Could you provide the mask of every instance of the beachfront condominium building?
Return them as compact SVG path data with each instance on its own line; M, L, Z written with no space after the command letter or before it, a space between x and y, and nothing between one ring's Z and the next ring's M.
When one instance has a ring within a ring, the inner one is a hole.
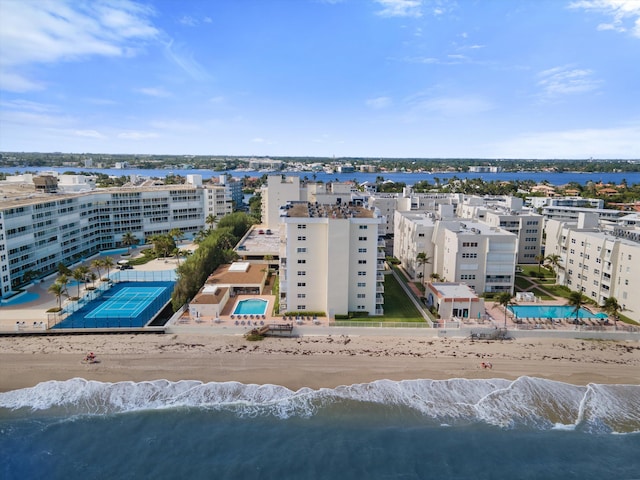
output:
M622 222L617 225L605 225L599 222L596 214L589 215L582 213L577 221L571 223L549 220L546 226L546 254L559 255L558 283L565 285L572 290L581 292L602 306L608 297L614 297L624 309L624 314L640 322L640 276L637 269L640 264L640 228L635 225Z
M394 224L393 250L394 256L400 260L402 268L414 279L428 281L434 272L433 267L434 246L432 240L436 222L433 212L396 212ZM422 262L417 258L422 252L426 255Z
M481 222L493 227L498 227L515 234L518 238L518 244L517 263L526 264L536 263L536 257L542 253L543 224L544 218L530 209L523 207L523 200L517 197L509 196L488 197L470 196L464 198L463 202L458 204L457 213L459 217L466 218Z
M498 227L492 227L484 223L478 222L450 220L441 220L436 223L433 236L434 252L433 264L435 272L445 281L462 282L466 283L477 292L513 292L518 240L516 235Z
M287 204L290 201L299 201L304 198L300 186L300 180L298 176L268 175L266 184L261 188L261 206L262 224L268 228L275 230L279 227L280 221L280 207Z
M492 292L513 291L514 280L518 243L517 236L499 227L492 227L485 223L452 219L448 214L434 213L395 212L394 253L405 270L416 278L424 277L426 282L433 274L448 282L464 282L478 292ZM417 258L420 253L425 253L428 260L427 264ZM443 204L439 212L450 210Z
M101 251L121 247L123 234L130 232L143 244L150 235L167 233L174 228L188 235L196 232L204 226L204 189L192 185L169 185L165 186L103 189L77 194L50 194L31 191L26 192L3 187L3 199L0 203L0 289L2 297L10 296L17 287L27 282L30 277L39 278L55 272L59 264L70 265L83 260Z
M384 291L384 243L379 237L379 227L383 219L377 210L342 202L331 204L305 202L290 202L280 208L280 312L323 312L333 319L337 315L346 315L351 311L378 315L383 315Z

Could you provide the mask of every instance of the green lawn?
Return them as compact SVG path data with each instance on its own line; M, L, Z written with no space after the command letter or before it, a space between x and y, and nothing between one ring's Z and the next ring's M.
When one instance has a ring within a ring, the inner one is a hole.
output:
M554 295L559 297L568 298L570 291L566 286L558 285L545 285L544 288L545 290Z
M521 291L522 291L532 286L532 284L529 280L525 278L520 275L516 275L515 280L515 284L517 288Z
M379 321L390 322L424 322L424 319L411 301L407 297L406 293L396 279L392 274L385 275L384 312L384 316L379 319ZM371 321L371 318L366 319Z
M518 265L522 270L522 274L526 276L531 277L537 278L540 274L544 275L545 280L550 279L555 280L555 274L549 270L543 267L538 268L538 265L520 264L522 265Z

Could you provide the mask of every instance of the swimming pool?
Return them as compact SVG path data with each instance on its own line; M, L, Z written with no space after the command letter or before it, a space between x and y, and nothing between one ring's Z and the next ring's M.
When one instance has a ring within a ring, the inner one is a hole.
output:
M509 306L508 308L519 318L575 318L576 316L573 306L567 305L546 305L542 306ZM607 315L603 313L593 313L586 309L581 308L578 313L578 318L607 318Z
M251 314L256 314L261 315L265 314L267 308L268 302L267 300L259 299L248 299L244 300L240 300L237 304L235 308L233 313L234 315Z

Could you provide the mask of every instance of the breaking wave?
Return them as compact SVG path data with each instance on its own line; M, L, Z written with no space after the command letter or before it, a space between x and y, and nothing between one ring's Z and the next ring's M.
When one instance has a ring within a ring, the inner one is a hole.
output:
M494 379L409 380L403 381L380 380L370 383L315 390L306 387L296 391L275 385L248 385L236 382L157 381L105 383L77 378L66 381L48 381L29 388L0 393L0 412L43 412L65 415L98 415L177 408L200 408L230 411L240 416L272 415L279 418L308 417L321 414L326 410L344 409L348 412L373 408L392 409L394 413L405 412L435 424L458 425L478 422L505 428L529 427L540 429L574 430L621 433L640 432L640 386L591 384L583 386L530 377L521 377L516 380Z

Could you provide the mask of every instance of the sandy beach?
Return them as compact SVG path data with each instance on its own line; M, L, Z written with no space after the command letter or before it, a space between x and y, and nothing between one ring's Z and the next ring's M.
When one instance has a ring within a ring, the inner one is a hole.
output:
M521 376L532 376L581 385L592 383L640 384L640 344L636 342L534 338L503 341L473 341L466 339L345 336L312 336L297 338L268 338L258 342L250 342L238 335L182 335L115 334L111 335L78 335L2 337L0 341L0 390L5 391L34 386L41 381L64 380L78 377L106 382L157 380L236 381L246 383L282 385L294 390L304 387L319 388L369 382L380 379L517 378ZM94 351L101 363L86 365L81 360L88 351ZM481 362L491 363L492 368L482 368Z

